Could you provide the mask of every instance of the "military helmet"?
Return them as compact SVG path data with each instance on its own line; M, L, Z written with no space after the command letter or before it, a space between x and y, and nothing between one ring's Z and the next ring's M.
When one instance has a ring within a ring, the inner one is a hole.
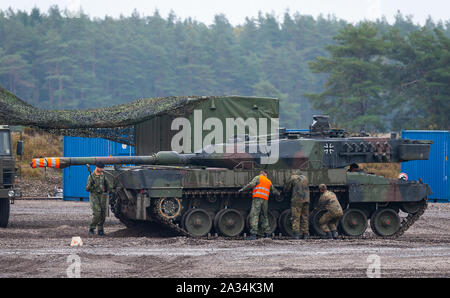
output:
M301 170L297 169L293 169L291 173L291 175L301 175Z
M103 169L105 167L104 163L100 162L97 162L96 165L97 168L99 168Z
M326 190L327 188L328 187L324 184L320 184L319 187L320 190Z

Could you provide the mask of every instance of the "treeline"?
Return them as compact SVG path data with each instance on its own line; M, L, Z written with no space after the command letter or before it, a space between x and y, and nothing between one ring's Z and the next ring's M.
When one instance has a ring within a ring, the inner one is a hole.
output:
M313 72L329 74L323 92L307 95L314 107L331 115L342 126L353 130L380 131L391 129L399 130L405 128L450 130L450 38L439 28L422 28L404 35L397 27L384 31L375 24L366 22L355 26L349 25L334 38L337 43L326 47L331 57L320 57L309 63Z
M46 109L80 109L124 103L139 98L178 95L229 95L233 94L277 97L281 99L281 125L292 128L309 126L312 113L329 112L338 124L357 129L367 121L370 129L382 130L397 126L393 109L386 105L379 108L381 122L387 121L386 125L371 124L370 118L360 118L357 124L349 123L338 108L332 109L324 100L332 101L336 98L354 96L343 93L323 94L324 90L330 90L334 70L312 65L317 57L336 58L330 45L339 46L348 42L333 38L351 27L344 21L331 16L314 18L306 15L286 13L280 21L272 14L261 14L256 18L247 19L243 25L232 26L224 15L217 15L212 25L206 25L190 19L180 20L174 13L163 19L157 11L151 16L142 16L136 11L129 17L93 19L82 13L76 17L70 17L55 5L45 13L36 8L30 12L9 10L0 12L0 84L31 104ZM405 17L398 13L394 24L390 26L385 19L372 24L376 38L397 30L399 41L418 31L425 30L436 36L435 29L449 37L450 24L434 23L430 18L423 29L414 24L411 17ZM408 110L408 100L413 100L408 94L419 96L416 92L403 93L403 105L395 104L404 117L411 116L412 110ZM384 57L384 63L398 65L399 61L394 59L395 53L391 49L392 55ZM371 88L387 97L383 88ZM415 85L411 81L403 80L403 84ZM400 102L401 96L396 94L396 102ZM368 56L369 62L377 55ZM417 83L415 89L423 91ZM353 108L343 112L353 113ZM378 109L371 106L367 111ZM366 96L360 92L359 98ZM353 86L351 81L345 83Z

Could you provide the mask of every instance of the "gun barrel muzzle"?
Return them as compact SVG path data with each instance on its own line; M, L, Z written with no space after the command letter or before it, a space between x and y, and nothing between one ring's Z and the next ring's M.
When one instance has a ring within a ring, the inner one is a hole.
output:
M60 168L61 166L61 159L57 157L52 157L48 158L36 158L32 159L31 166L33 168L40 168L44 167L55 168Z

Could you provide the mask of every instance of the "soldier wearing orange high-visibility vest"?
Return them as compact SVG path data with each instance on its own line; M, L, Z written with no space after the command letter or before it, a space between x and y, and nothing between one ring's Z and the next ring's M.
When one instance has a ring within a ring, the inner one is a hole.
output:
M265 171L261 171L259 175L255 177L252 181L238 191L240 192L245 191L253 187L252 196L252 204L250 214L250 236L245 239L250 240L255 240L258 231L258 227L260 216L261 218L261 225L264 231L265 238L269 237L270 227L268 217L268 203L270 192L272 192L276 195L280 195L279 191L275 188L271 182L267 177L267 173Z

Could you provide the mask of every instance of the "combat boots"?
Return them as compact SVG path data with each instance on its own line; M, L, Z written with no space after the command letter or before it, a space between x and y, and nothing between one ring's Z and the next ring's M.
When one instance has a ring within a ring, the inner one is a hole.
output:
M264 238L271 238L271 237L270 233L265 233L264 236Z
M291 238L291 239L296 240L300 239L299 238L299 234L298 233L294 233Z
M89 230L89 235L94 235L94 230L95 229L91 228Z
M333 239L337 239L338 237L338 233L335 229L334 231L331 231Z
M256 234L251 234L244 239L246 240L256 240Z
M301 239L306 240L304 239L308 239L309 235L305 233L303 234L302 235Z
M322 236L321 235L321 239L333 239L332 233L330 232L326 232L326 234Z
M98 235L100 236L104 236L104 231L102 230L98 230Z

